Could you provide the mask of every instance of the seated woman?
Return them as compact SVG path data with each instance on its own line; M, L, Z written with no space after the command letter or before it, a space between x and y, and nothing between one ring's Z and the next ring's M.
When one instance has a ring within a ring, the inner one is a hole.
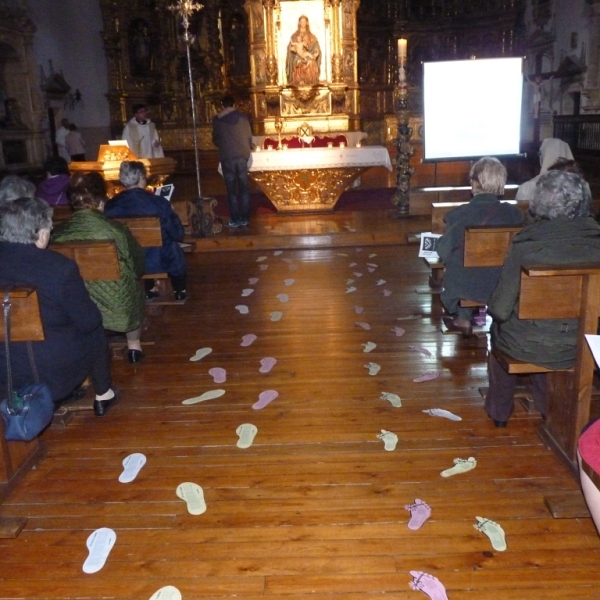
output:
M53 230L51 238L53 242L87 241L96 240L115 240L121 276L119 280L109 281L89 281L85 283L87 290L102 314L103 325L106 330L126 333L128 348L128 358L130 363L138 363L143 357L140 339L144 313L144 295L140 280L144 272L145 264L143 250L125 225L106 218L102 213L106 200L106 185L101 175L96 172L74 174L68 189L69 201L75 212L70 220L61 224Z
M586 426L579 439L578 444L578 452L580 480L584 497L597 530L600 534L600 418Z
M162 238L162 247L150 248L144 248L147 274L166 272L170 277L176 300L184 300L186 296L186 265L184 253L179 244L184 239L184 228L178 216L173 210L169 202L164 198L146 191L146 170L142 162L136 161L123 161L120 167L119 178L126 189L115 196L106 206L104 212L107 217L156 216L160 218ZM146 292L146 298L152 298L158 294L151 289L152 282Z
M55 403L67 397L90 375L96 395L93 407L96 416L101 417L119 400L119 394L111 386L110 359L101 314L90 298L75 262L47 248L52 226L52 209L42 200L34 198L21 198L0 207L0 285L24 285L36 288L44 330L45 341L31 343L40 381L49 386ZM11 362L14 385L17 389L32 382L32 376L26 343L14 342L11 348ZM6 368L0 368L0 389L6 390ZM0 365L7 363L3 343L0 348Z
M536 220L522 229L514 238L508 252L499 282L490 298L488 309L494 320L492 327L492 346L515 359L536 364L552 369L564 369L574 366L576 356L578 323L576 319L522 320L517 317L521 267L530 264L564 264L600 261L600 227L589 215L591 200L589 189L584 179L573 173L552 170L540 176L537 182L529 210ZM497 427L505 427L513 409L513 400L516 376L508 374L491 353L488 362L489 386L484 409ZM546 415L545 374L530 375L535 406L542 416Z
M35 195L36 189L34 184L28 180L15 175L7 175L0 183L0 206L6 203L21 197L34 197Z
M532 199L536 183L539 177L550 169L560 158L570 160L574 158L568 143L558 138L546 138L541 144L539 152L541 169L540 174L525 182L519 186L516 195L516 200L521 201L529 201Z
M513 226L522 224L522 214L516 206L501 202L498 197L503 195L508 172L498 159L491 157L484 157L473 164L469 174L473 197L469 203L449 211L445 217L446 226L444 235L438 240L437 251L445 265L444 288L441 294L441 300L449 316L443 318L448 329L460 331L466 335L470 335L472 328L471 321L473 309L461 307L459 303L460 299L467 299L480 302L485 305L500 276L501 268L491 267L481 267L465 268L463 260L465 228L469 226L493 225L500 226Z
M46 173L46 177L39 185L35 196L44 200L51 206L66 206L68 203L67 190L70 180L70 173L67 161L61 157L49 157L44 164L44 170Z

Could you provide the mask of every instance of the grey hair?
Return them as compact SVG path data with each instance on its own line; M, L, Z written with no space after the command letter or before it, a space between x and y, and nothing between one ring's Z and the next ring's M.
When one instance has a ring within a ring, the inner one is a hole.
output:
M550 170L538 177L530 204L529 209L531 213L540 218L551 220L560 217L565 217L569 219L590 215L591 194L588 184L579 174L554 170Z
M500 196L504 195L504 189L507 177L507 171L503 164L495 157L486 156L480 159L472 165L469 175L471 183L473 194L484 193L488 193Z
M123 161L120 166L119 174L119 178L121 182L127 189L138 185L141 179L146 177L146 169L143 163L139 161Z
M0 183L0 204L6 203L22 197L34 197L37 189L33 183L16 175L7 175Z
M45 229L51 230L53 210L43 199L22 197L0 206L0 241L27 244L32 244L37 242L40 230Z

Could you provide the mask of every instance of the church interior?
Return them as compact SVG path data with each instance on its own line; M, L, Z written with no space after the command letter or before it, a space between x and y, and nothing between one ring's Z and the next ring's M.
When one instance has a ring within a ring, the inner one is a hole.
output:
M444 209L469 200L471 157L426 161L422 63L522 57L523 80L518 153L501 158L509 176L504 198L514 203L517 187L540 172L539 146L547 137L566 140L589 185L596 213L600 203L600 0L35 0L0 0L0 176L19 175L37 183L44 177L44 160L59 153L57 134L63 120L76 125L85 143L85 160L70 162L71 173L98 171L107 182L110 197L120 191L119 163L136 155L122 145L124 127L142 104L159 134L164 157L143 159L152 186L174 185L171 204L185 226L188 297L184 302L147 302L142 336L143 362L128 364L124 339L111 340L111 371L123 398L104 420L95 417L91 394L57 410L51 426L32 442L0 442L0 598L203 600L353 600L372 598L451 600L599 599L600 537L581 493L574 430L600 414L600 383L579 352L574 378L561 392L577 409L560 408L548 421L536 411L526 370L520 376L509 426L497 429L484 410L491 317L483 315L482 327L469 337L444 329L437 265L419 255L419 235L439 228ZM250 226L233 230L211 125L225 95L232 95L253 128ZM70 209L55 208L54 225L70 217ZM463 88L466 97L478 86L476 80ZM586 278L581 298L593 287Z

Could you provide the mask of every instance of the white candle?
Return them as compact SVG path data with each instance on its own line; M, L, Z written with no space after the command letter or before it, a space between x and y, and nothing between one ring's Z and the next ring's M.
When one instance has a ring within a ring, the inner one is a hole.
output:
M406 61L407 55L407 39L403 38L399 38L401 39L398 39L398 59L399 63L402 63Z

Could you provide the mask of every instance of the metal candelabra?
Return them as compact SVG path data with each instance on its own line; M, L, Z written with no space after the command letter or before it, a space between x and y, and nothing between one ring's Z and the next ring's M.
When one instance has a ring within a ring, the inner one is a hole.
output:
M193 13L205 7L203 5L192 0L177 0L176 4L166 7L171 11L177 14L181 17L184 30L183 38L186 48L186 52L188 71L190 93L190 97L192 113L193 139L195 155L195 163L197 184L198 198L202 198L201 187L199 161L199 148L197 132L197 126L194 85L193 83L190 50L190 46L195 39L193 35L189 33L190 18Z
M410 144L410 139L412 135L412 129L409 124L408 90L405 69L406 56L399 56L398 84L395 94L395 110L397 117L396 162L396 190L392 198L392 202L396 207L398 217L405 217L409 215L410 209L410 178L414 170L410 165L410 159L415 151Z

